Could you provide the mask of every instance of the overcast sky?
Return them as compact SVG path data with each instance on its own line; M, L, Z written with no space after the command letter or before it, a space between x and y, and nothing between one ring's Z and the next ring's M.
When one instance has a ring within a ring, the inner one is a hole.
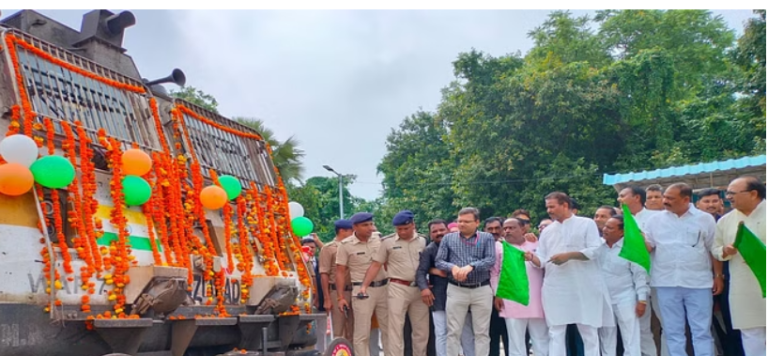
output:
M451 63L459 53L473 48L497 56L519 51L525 54L533 44L526 34L545 20L549 10L457 11L443 10L409 11L133 11L138 23L126 31L124 46L135 61L143 77L152 79L167 76L174 67L185 71L188 84L215 96L222 115L262 118L281 140L296 135L305 153L305 178L331 175L321 167L326 164L345 174L356 174L359 180L350 189L352 194L368 199L379 197L381 186L376 167L386 152L385 138L404 118L420 109L434 111L440 100L440 90L454 80ZM84 10L59 10L42 13L78 30ZM731 28L741 33L744 21L752 15L751 10L713 11L723 16ZM17 10L0 10L4 19ZM572 11L578 15L592 12Z

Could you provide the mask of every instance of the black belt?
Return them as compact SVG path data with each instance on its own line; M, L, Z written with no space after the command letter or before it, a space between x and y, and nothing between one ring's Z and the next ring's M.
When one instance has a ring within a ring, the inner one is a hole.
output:
M485 282L469 284L456 282L452 280L449 280L449 283L459 287L471 289L479 288L480 287L490 285L490 281L489 280L483 281Z
M388 279L383 279L385 280L376 281L372 282L369 287L380 287L388 284ZM355 286L362 286L362 282L353 282L352 285Z
M334 284L330 284L329 287L331 290L336 291L337 289L336 285ZM345 291L352 291L352 286L350 285L345 285Z

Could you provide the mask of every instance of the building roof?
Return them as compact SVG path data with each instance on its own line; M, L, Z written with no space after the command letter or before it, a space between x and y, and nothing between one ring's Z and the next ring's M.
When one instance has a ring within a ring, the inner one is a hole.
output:
M697 189L709 187L724 187L733 179L739 176L748 174L756 176L764 181L766 177L766 155L744 157L736 159L671 167L647 171L603 175L603 184L612 185L618 190L630 185L646 186L654 183L664 185L682 181L692 185L693 189Z

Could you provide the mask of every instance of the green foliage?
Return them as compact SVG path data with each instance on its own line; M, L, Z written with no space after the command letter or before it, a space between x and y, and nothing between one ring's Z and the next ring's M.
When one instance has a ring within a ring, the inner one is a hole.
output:
M203 108L209 110L213 112L218 113L218 103L213 96L191 86L183 86L180 91L171 90L170 95L173 97L185 100Z
M554 11L544 23L529 33L535 44L530 53L493 57L474 50L460 54L454 64L455 81L443 90L443 99L435 113L420 111L404 120L387 138L387 153L377 169L384 175L384 199L380 211L383 218L405 208L415 211L420 231L426 232L426 222L434 218L452 219L462 206L476 206L484 217L509 215L516 208L530 209L535 220L546 216L542 197L554 190L567 192L580 202L582 214L589 215L601 204L614 204L616 195L612 188L602 184L602 173L649 169L702 161L709 161L752 154L765 150L765 11L755 11L760 16L749 21L737 47L734 34L720 18L701 10L600 10L592 23L588 17L572 17L568 12Z

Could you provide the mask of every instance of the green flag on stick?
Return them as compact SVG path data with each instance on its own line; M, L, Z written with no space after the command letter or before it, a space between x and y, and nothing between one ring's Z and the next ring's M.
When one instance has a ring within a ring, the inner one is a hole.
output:
M636 263L646 269L647 272L650 273L651 263L650 256L645 243L645 239L642 234L633 215L626 204L622 204L623 217L624 223L624 241L619 256L631 262Z
M739 252L757 279L762 291L763 298L766 298L766 245L750 230L740 221L738 228L735 241L733 245Z
M526 306L529 304L529 285L525 262L524 252L503 240L503 257L498 287L495 295L500 298L510 300Z

